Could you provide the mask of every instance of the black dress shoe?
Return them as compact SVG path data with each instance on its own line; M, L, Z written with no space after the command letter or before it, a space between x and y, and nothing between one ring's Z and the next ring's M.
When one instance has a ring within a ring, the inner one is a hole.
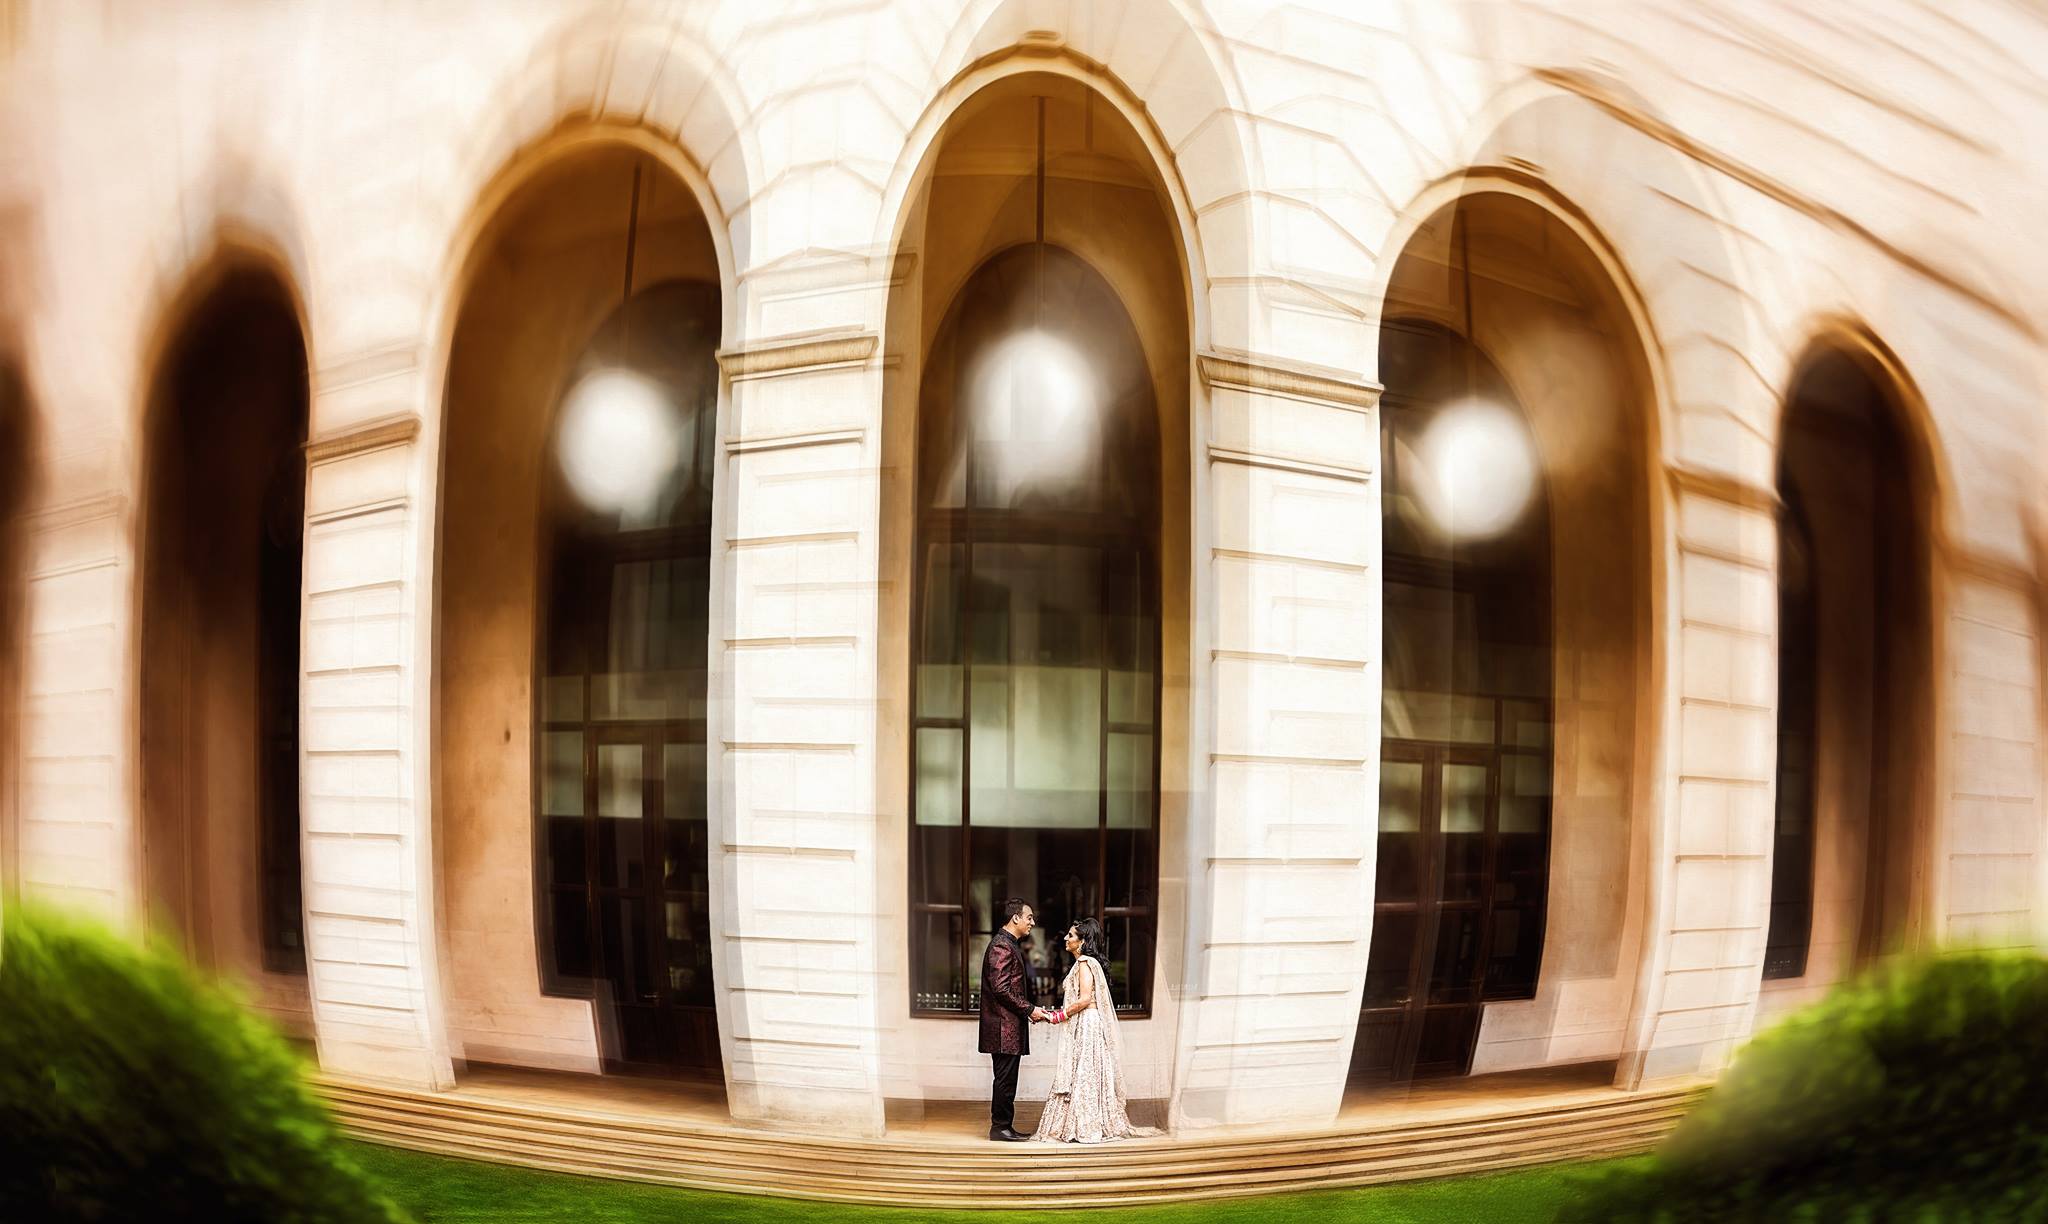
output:
M989 1133L990 1140L995 1141L1020 1142L1028 1140L1030 1135L1019 1133L1013 1128L1006 1127L998 1129L991 1129Z

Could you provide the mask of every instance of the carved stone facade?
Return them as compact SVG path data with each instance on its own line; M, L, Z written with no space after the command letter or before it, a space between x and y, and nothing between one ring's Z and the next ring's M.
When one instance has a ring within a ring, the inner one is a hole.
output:
M559 257L563 328L595 329L617 271L573 268L575 243L624 234L625 200L563 174L562 224L513 222L550 172L634 154L669 194L648 223L703 229L663 255L717 286L721 305L706 701L710 918L720 1072L738 1120L878 1134L888 1100L974 1098L987 1080L968 1025L912 1015L905 857L911 811L909 476L922 360L949 293L981 257L926 202L947 175L1030 181L1029 139L976 118L979 98L1083 90L1095 160L1064 163L1074 199L1143 193L1157 224L1127 243L1108 208L1054 219L1118 287L1150 356L1171 460L1163 480L1157 927L1150 1011L1124 1023L1133 1087L1181 1128L1328 1122L1346 1091L1372 941L1382 744L1382 327L1397 316L1468 332L1516 388L1551 470L1560 599L1548 939L1533 993L1484 1005L1473 1071L1614 1059L1621 1083L1712 1073L1773 1009L1820 990L1845 960L1765 983L1777 795L1780 428L1814 354L1843 353L1878 388L1912 461L1881 483L1920 532L1924 684L1904 694L1889 875L1840 866L1873 839L1822 825L1822 880L1880 878L1907 940L2039 944L2044 927L2039 531L2048 243L2036 237L2048 172L2026 137L2048 122L2028 53L2048 31L2023 5L1991 6L1968 28L1943 7L1695 9L1555 2L1280 5L1247 0L916 0L852 7L731 1L508 5L455 0L367 17L342 4L144 6L87 14L32 0L0 5L0 353L25 393L0 401L4 645L0 810L11 885L139 926L148 920L142 598L152 409L166 349L220 266L260 266L296 303L309 370L298 735L308 1024L330 1071L446 1088L469 1059L595 1072L604 1051L590 1003L542 991L533 935L531 568L529 486L503 531L453 539L453 506L509 467L454 436L458 335L485 283L547 298L518 272ZM527 595L450 609L451 550L475 548ZM1826 884L1812 938L1847 945L1859 906ZM565 367L511 344L494 356L551 389ZM1821 822L1861 819L1828 792L1841 761L1821 764ZM473 610L481 645L443 669Z

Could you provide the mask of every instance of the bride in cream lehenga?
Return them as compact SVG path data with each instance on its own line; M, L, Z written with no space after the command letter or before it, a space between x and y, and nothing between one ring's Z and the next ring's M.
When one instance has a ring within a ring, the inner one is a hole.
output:
M1129 1120L1116 1013L1108 979L1101 961L1104 939L1101 924L1093 918L1082 918L1067 929L1064 946L1075 961L1064 982L1062 1007L1047 1014L1051 1022L1063 1028L1063 1038L1056 1057L1054 1084L1032 1137L1033 1141L1093 1143L1158 1134L1155 1129L1134 1127Z

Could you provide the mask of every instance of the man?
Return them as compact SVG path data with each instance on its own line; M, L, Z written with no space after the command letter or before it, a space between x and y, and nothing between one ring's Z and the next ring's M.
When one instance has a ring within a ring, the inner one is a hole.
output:
M981 975L980 1051L992 1055L993 1069L990 1140L1019 1142L1029 1137L1014 1130L1014 1101L1021 1057L1028 1052L1028 1023L1043 1020L1044 1012L1032 1004L1028 990L1028 965L1021 941L1035 926L1033 907L1019 898L1006 899L1002 908L1005 920L985 951Z

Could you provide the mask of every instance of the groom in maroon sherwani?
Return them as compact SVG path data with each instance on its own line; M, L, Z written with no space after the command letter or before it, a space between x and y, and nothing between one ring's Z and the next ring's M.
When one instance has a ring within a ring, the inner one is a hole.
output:
M1028 963L1020 942L1036 925L1032 907L1022 899L1011 898L1003 904L1004 923L993 936L984 956L980 982L980 1051L992 1055L993 1069L990 1140L1021 1141L1029 1137L1014 1130L1014 1101L1021 1057L1029 1052L1028 1023L1040 1020L1044 1013L1030 1001Z

